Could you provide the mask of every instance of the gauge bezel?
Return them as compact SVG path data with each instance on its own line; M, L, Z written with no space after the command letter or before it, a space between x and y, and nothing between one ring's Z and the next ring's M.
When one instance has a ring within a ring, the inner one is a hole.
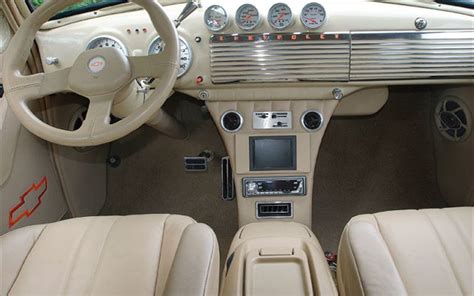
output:
M281 31L282 30L284 30L288 28L294 24L295 20L293 12L288 4L281 2L280 2L272 5L268 11L267 16L267 20L269 24L273 29ZM276 27L271 21L271 12L276 6L280 6L278 5L283 5L287 7L289 10L291 15L291 19L289 23L286 26L282 27Z
M86 50L91 50L90 45L97 40L106 38L112 40L117 43L122 47L125 52L125 56L129 56L129 52L128 49L123 42L119 39L115 37L108 35L100 35L93 38L87 43Z
M302 24L306 29L314 30L319 28L325 24L328 18L326 8L325 10L324 6L317 2L313 2L306 4L302 9L300 15L300 21ZM323 22L315 27L308 26L304 23L303 18L303 13L306 8L314 5L319 6L324 12L325 17L324 18Z
M237 10L235 16L235 22L239 28L245 31L250 31L256 28L260 25L262 20L260 12L256 6L250 3L244 3L246 4L242 4ZM254 8L257 12L257 20L255 24L251 27L247 27L243 26L240 22L240 14L243 9L249 6L250 6Z
M193 52L188 42L181 36L178 37L180 42L183 42L188 49L190 53L190 57L189 64L188 68L183 72L181 74L178 74L177 78L179 78L183 76L189 71L192 66L193 60ZM153 54L150 52L154 43L159 39L161 39L161 37L162 36L158 35L156 37L152 39L152 40L149 44L148 49L147 51L148 55ZM179 69L178 72L179 73Z
M229 25L230 21L228 12L225 9L225 8L220 5L210 5L205 11L203 17L204 22L208 30L212 31L213 32L218 32L223 30ZM211 8L215 8L218 7L222 9L225 13L225 21L223 26L219 28L215 29L209 27L207 20L208 13Z

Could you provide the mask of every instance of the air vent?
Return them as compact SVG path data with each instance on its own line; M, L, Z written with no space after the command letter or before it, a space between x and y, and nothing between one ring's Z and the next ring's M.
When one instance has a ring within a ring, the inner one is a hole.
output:
M230 157L226 156L221 159L221 184L222 198L225 200L229 201L234 199L235 197L235 188L232 169L231 164Z
M222 115L221 120L221 125L224 130L228 132L232 133L236 132L240 130L243 124L243 117L238 112L234 111L227 111Z
M349 35L347 34L282 33L280 34L257 34L213 35L210 42L211 76L213 83L290 81L298 80L317 81L347 81L349 77Z
M291 202L256 202L256 216L258 219L271 218L289 218L293 217L293 211Z
M387 80L410 79L445 78L465 77L474 75L474 54L473 31L433 31L429 32L355 32L351 34L351 53L350 80Z
M308 110L302 115L301 122L302 126L308 131L310 132L314 132L320 130L323 125L323 118L322 114L318 111L314 110Z
M447 96L438 103L435 110L435 119L438 130L445 138L451 141L458 142L466 140L470 136L472 122L470 113L468 108L459 98L452 96Z

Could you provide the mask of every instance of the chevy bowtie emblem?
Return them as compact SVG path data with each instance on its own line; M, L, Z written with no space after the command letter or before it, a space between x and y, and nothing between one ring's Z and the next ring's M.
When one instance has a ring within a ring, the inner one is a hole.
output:
M91 59L88 64L89 71L90 71L93 73L98 73L105 69L106 64L106 60L102 57L100 56L98 56Z
M10 209L9 216L9 228L13 227L17 223L22 219L26 217L30 217L37 209L41 205L43 197L47 191L48 185L48 181L45 175L38 183L34 183L20 196L20 200L17 205Z

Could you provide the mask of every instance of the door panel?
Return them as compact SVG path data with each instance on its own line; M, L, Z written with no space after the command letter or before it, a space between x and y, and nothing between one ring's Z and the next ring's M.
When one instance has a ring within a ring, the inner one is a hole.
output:
M14 229L29 225L53 222L62 218L67 213L67 207L64 196L54 164L49 144L33 135L23 128L15 116L9 108L5 98L0 97L0 235ZM0 83L2 83L2 69L3 53L11 36L11 32L2 10L0 9Z

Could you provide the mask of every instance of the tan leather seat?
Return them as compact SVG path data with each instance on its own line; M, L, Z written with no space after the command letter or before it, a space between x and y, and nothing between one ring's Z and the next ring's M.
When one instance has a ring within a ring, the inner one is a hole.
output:
M367 215L357 216L350 221L344 230L339 247L338 268L337 274L340 292L344 295L472 295L473 275L473 225L474 207L458 208L393 211Z
M215 235L209 227L203 224L198 224L191 218L175 215L118 216L78 218L46 225L28 227L11 232L0 238L2 267L1 280L1 295L80 295L218 295L219 253Z

